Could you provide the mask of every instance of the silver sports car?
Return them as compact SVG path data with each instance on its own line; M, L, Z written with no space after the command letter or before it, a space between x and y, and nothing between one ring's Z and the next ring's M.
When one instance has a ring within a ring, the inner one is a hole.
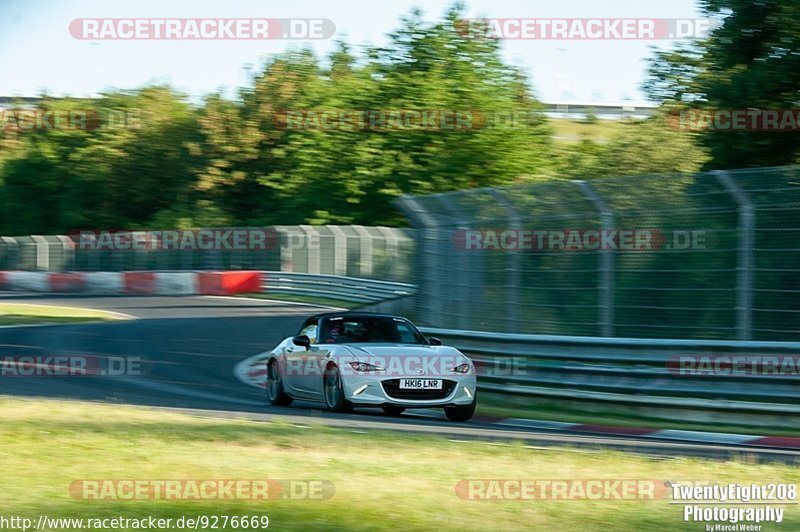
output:
M272 405L289 405L294 399L324 402L332 411L348 411L355 407L381 407L388 415L400 415L408 408L442 408L450 420L467 421L474 415L477 399L476 374L474 364L456 348L443 346L437 338L427 338L408 320L399 316L353 312L317 314L306 320L296 336L286 338L272 350L267 360L267 396Z

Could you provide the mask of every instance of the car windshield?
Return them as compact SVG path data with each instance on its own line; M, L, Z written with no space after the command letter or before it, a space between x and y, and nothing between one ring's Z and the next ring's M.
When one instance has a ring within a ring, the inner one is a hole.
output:
M323 319L320 343L395 343L424 344L428 343L420 332L408 321L402 318L362 316L352 317L341 316Z

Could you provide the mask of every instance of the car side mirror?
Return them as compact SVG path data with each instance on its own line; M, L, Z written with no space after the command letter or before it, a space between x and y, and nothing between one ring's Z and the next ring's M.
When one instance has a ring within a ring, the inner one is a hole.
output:
M436 346L440 346L442 345L442 341L438 338L434 337L432 337L428 339L430 345Z
M306 350L310 350L309 349L311 342L309 337L305 335L300 335L292 338L292 343L298 346L303 346Z

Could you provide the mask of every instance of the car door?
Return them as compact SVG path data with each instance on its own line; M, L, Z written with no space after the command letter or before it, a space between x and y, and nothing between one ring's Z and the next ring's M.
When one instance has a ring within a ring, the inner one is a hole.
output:
M332 350L337 349L325 328L331 326L327 317L319 320L318 328L315 332L317 335L309 350L304 353L304 359L305 369L309 377L304 379L304 388L303 392L310 398L319 401L324 401L324 396L323 377L326 366L329 360L329 356Z
M290 394L297 397L302 397L311 399L315 398L311 390L316 387L315 381L322 378L313 374L313 350L317 346L318 334L318 321L314 319L308 319L296 336L304 335L309 337L311 344L308 350L302 346L298 346L289 341L284 349L285 367L284 382Z

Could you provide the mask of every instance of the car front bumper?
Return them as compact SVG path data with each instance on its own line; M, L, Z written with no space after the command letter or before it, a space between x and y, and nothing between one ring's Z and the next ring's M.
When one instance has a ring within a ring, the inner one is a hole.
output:
M390 377L378 375L366 375L362 376L347 376L343 381L343 386L346 399L357 406L371 406L394 405L410 408L419 408L440 407L453 405L458 406L466 406L473 402L476 391L476 379L474 375L450 375L442 377L417 376L397 377ZM402 378L436 378L444 381L442 390L400 390L398 381Z

